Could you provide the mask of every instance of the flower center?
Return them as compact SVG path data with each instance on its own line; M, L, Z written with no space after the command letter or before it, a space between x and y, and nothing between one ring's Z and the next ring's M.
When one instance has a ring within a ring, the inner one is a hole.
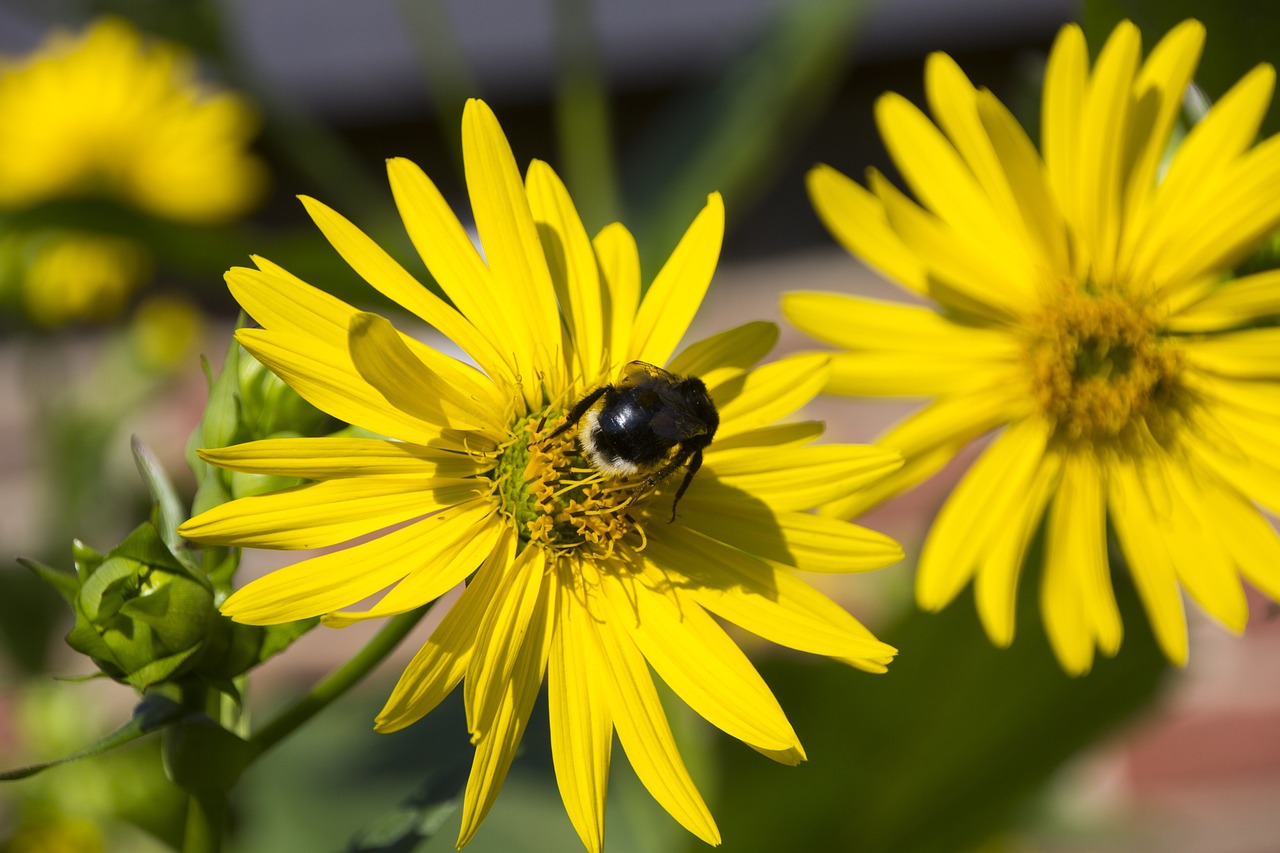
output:
M1182 354L1171 339L1159 335L1159 320L1154 309L1117 292L1088 292L1072 287L1047 304L1031 321L1026 353L1032 376L1033 395L1042 414L1055 422L1059 439L1094 443L1138 439L1149 436L1162 443L1169 437L1187 396L1179 380L1183 362Z
M513 426L511 442L501 451L495 471L495 490L500 496L504 512L516 523L522 549L529 542L562 554L581 548L606 559L620 543L633 545L639 551L645 543L643 527L649 495L640 478L610 477L594 469L579 452L575 429L570 429L551 439L551 433L566 420L559 411L551 410L524 417Z

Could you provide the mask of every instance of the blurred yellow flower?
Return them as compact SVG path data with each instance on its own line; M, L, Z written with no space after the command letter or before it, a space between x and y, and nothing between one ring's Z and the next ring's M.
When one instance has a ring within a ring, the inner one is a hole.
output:
M265 166L245 150L258 125L253 110L239 97L203 87L197 82L195 61L185 50L173 44L146 40L123 19L103 18L78 36L55 33L30 57L4 60L0 71L0 208L22 207L61 197L106 193L161 217L202 224L227 220L243 214L260 196L265 184Z
M1163 39L1142 63L1139 31L1128 21L1117 26L1091 70L1084 37L1074 24L1061 30L1050 56L1044 86L1040 153L1004 106L989 91L976 89L949 56L933 54L926 65L926 91L934 122L896 93L881 97L875 114L887 147L918 202L912 202L873 170L866 190L825 165L809 173L810 195L824 223L847 249L937 309L820 293L792 293L783 301L787 317L814 336L849 349L833 356L831 391L849 394L922 396L937 399L883 435L881 445L902 451L907 463L892 478L829 509L849 516L934 474L970 441L1003 427L944 505L923 548L917 580L917 601L928 610L944 607L971 578L982 621L994 643L1013 641L1015 589L1029 542L1046 522L1040 604L1049 637L1063 667L1074 674L1089 670L1096 650L1114 655L1123 635L1107 558L1108 522L1114 531L1159 642L1170 660L1185 663L1188 645L1181 589L1231 631L1242 631L1248 615L1240 575L1274 599L1280 599L1280 542L1255 504L1280 511L1280 442L1274 428L1280 405L1280 328L1256 326L1280 315L1280 270L1224 281L1230 270L1280 224L1280 136L1252 145L1273 92L1274 69L1261 64L1238 82L1189 133L1165 167L1169 139L1204 42L1203 25L1186 20Z
M547 164L534 160L523 182L507 140L488 106L471 100L462 120L465 172L483 259L428 176L406 159L389 161L390 183L410 238L456 309L436 297L350 222L313 199L303 203L333 246L371 285L448 336L481 366L477 370L398 332L387 322L318 291L266 260L228 273L229 288L262 329L241 329L237 340L312 403L333 416L397 440L317 438L268 440L201 452L202 459L234 470L299 476L318 481L293 490L228 502L185 523L182 534L201 543L287 549L326 547L385 530L379 537L274 572L241 588L222 607L238 621L266 625L323 614L330 626L412 610L470 577L462 596L409 665L375 724L380 731L395 731L423 717L462 681L468 725L477 751L465 795L459 846L469 841L495 799L546 675L554 766L565 808L588 850L601 849L611 744L615 731L640 780L676 821L710 844L720 833L680 758L648 667L708 721L775 760L794 765L805 758L799 741L768 687L712 614L777 643L881 672L895 651L791 571L852 572L885 566L901 556L896 542L869 530L804 511L845 496L899 466L898 454L874 448L810 443L822 432L817 422L775 424L807 403L827 380L826 355L756 365L777 339L772 324L751 322L673 353L700 304L718 260L724 223L722 201L713 193L642 300L636 243L619 223L590 239L562 183ZM676 476L654 489L642 476L606 475L587 462L571 430L555 434L575 402L596 387L617 382L635 359L701 378L719 410L719 429L672 522ZM363 612L341 610L391 586L383 598Z
M133 315L130 331L134 351L141 366L150 372L165 373L174 372L188 367L199 351L204 320L199 307L189 299L174 295L160 294L148 297L139 304Z
M116 317L142 282L150 275L151 261L147 252L133 240L77 231L57 231L28 235L12 235L8 245L17 249L20 256L15 273L21 281L22 300L31 319L40 325L53 327L75 322L102 322Z

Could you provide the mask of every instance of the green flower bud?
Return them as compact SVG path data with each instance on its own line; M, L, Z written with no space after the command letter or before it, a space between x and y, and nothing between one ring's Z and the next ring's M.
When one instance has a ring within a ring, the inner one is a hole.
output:
M241 421L247 439L262 439L284 433L295 435L317 435L329 428L329 416L315 408L247 352L241 351L238 361L239 392Z
M81 551L76 562L79 584L71 599L77 623L66 639L73 648L89 656L106 675L140 689L178 677L192 667L210 635L213 621L222 618L216 613L213 590L207 579L182 564L165 546L152 523L143 524L105 558Z

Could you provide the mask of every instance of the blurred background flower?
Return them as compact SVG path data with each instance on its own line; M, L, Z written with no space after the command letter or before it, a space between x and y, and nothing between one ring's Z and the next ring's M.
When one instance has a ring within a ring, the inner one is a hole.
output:
M0 544L65 569L73 535L106 552L145 517L148 502L132 468L126 436L138 432L190 495L195 480L183 473L183 443L201 416L207 382L181 340L218 362L235 316L221 273L257 251L308 281L371 310L390 311L316 235L294 193L325 198L413 270L412 251L381 178L386 157L406 156L424 165L456 208L464 207L457 128L466 97L484 96L500 114L520 162L543 157L563 176L589 231L625 218L643 249L642 279L650 280L710 190L724 193L728 218L723 262L691 340L754 319L775 319L778 294L800 288L889 295L873 274L857 271L811 212L802 177L819 160L851 175L871 163L897 179L873 127L872 100L889 88L922 103L924 55L944 49L1031 128L1048 44L1064 21L1080 18L1096 46L1124 13L1135 18L1150 44L1188 14L1203 18L1209 35L1197 79L1210 100L1277 49L1265 11L1239 4L1142 0L883 0L548 1L492 0L259 0L5 0L0 3L0 51L21 63L58 31L67 45L89 33L93 14L110 11L145 35L139 45L182 44L202 92L219 85L252 105L262 130L251 146L273 177L260 206L220 221L180 219L106 189L21 204L0 216L3 233L80 232L134 241L151 269L112 326L38 332L16 288L0 323ZM749 750L719 744L695 718L669 708L679 745L732 850L796 849L1121 851L1131 849L1253 851L1280 847L1273 805L1280 786L1280 628L1252 598L1253 627L1242 641L1191 622L1193 656L1186 670L1166 683L1161 655L1137 616L1119 654L1075 681L1060 673L1033 611L1023 602L1015 647L994 650L966 604L929 616L913 611L910 565L822 588L849 604L902 653L888 677L858 679L839 668L755 655L812 758L802 769L773 768ZM471 756L460 701L397 735L375 735L367 727L408 652L246 775L238 792L232 849L284 851L339 847L356 832L353 849L389 849L438 828L423 850L450 849L460 822L444 808ZM53 757L76 744L38 740L14 715L35 680L88 669L62 645L65 605L20 567L0 568L0 630L7 653L0 716L5 766ZM531 737L471 850L572 849L578 842L556 799L549 745ZM365 633L313 632L255 674L250 710L261 714L350 655ZM682 850L683 838L619 760L610 789L609 852ZM903 541L911 564L927 525L970 457L961 457L936 484L878 509L866 523ZM913 406L829 400L813 407L833 441L867 441ZM22 801L43 785L74 795L82 762L0 788L0 838L24 825ZM143 294L165 294L213 315L203 326L142 309ZM263 373L239 399L256 411L277 391ZM294 419L266 414L259 437L289 431ZM116 685L57 685L63 693L117 687L124 716L131 691ZM545 701L538 702L528 731L547 731ZM434 626L435 613L403 645L413 650ZM246 569L240 583L283 563L264 560ZM1131 588L1116 586L1121 609L1138 607ZM809 346L790 332L779 349Z

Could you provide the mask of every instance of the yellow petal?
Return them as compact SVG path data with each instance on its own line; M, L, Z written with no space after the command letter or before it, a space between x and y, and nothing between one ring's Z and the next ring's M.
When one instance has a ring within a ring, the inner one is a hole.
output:
M1088 53L1083 33L1078 25L1068 24L1060 29L1051 50L1046 68L1042 106L1041 143L1050 184L1068 223L1074 233L1079 234L1082 221L1082 177L1080 124L1088 78ZM1088 261L1087 246L1077 241L1078 269Z
M1226 546L1205 505L1206 478L1178 463L1170 462L1162 466L1172 497L1166 533L1178 580L1197 604L1235 634L1243 632L1248 616L1248 607L1241 584Z
M946 225L941 230L953 232L956 243L982 247L999 246L1000 252L987 252L987 265L1002 272L1002 281L1016 298L1030 296L1031 287L1024 241L1010 228L1008 219L1002 218L954 147L920 110L900 95L889 93L879 97L875 107L876 121L889 153L917 198ZM903 241L919 250L919 245L905 236L893 208L888 208L889 219Z
M691 344L671 359L666 368L675 374L698 376L710 390L741 374L752 367L770 352L777 341L779 331L776 324L763 321L752 321Z
M794 751L804 758L797 738L771 691L738 647L694 601L679 595L660 570L652 568L625 583L609 572L602 575L604 598L610 609L610 623L626 629L646 660L674 692L700 715L731 736L762 749L784 753Z
M1037 418L1014 423L988 447L948 498L934 523L922 550L916 581L917 600L923 609L938 610L951 601L969 579L981 555L1000 525L1004 525L1031 485L1042 462L1050 432L1048 426Z
M1047 453L1037 470L1023 500L1014 506L1007 524L993 530L993 540L981 557L975 576L974 591L975 601L984 629L994 645L1005 647L1011 644L1014 635L1018 584L1026 559L1028 546L1040 525L1046 504L1058 484L1059 474L1058 455Z
M816 421L805 421L771 425L725 437L717 435L713 446L718 450L724 450L732 448L769 447L782 447L809 444L824 433L824 423Z
M526 547L517 557L491 601L480 628L464 687L468 727L474 740L485 735L493 715L498 713L535 613L544 603L545 554L540 548Z
M651 536L645 556L676 583L687 577L689 595L707 610L770 642L809 653L829 656L870 672L883 672L897 650L877 640L866 628L838 604L789 572L780 570L751 555L672 524Z
M473 511L458 515L446 530L440 530L420 553L421 567L413 571L388 592L377 604L365 611L342 611L328 614L321 620L328 627L341 628L370 618L380 618L406 612L441 596L458 585L477 568L494 549L500 535L507 527L507 521L486 501L480 501Z
M903 463L897 453L867 446L839 445L814 446L771 449L766 452L755 449L729 449L707 453L704 470L712 472L712 477L698 476L690 487L690 497L697 491L711 501L718 489L746 492L778 510L805 510L839 499L895 470Z
M1011 270L1002 265L1002 259L989 251L987 245L959 232L910 200L878 173L873 171L869 175L871 186L884 205L889 222L901 240L918 256L927 262L928 294L945 306L988 322L1005 323L1026 313L1033 307L1032 277L1027 269Z
M1185 332L1216 331L1247 324L1257 320L1280 316L1280 270L1270 270L1223 282L1193 304L1168 319L1166 327L1172 331Z
M303 195L300 200L317 226L352 269L374 288L433 326L469 354L491 374L509 376L499 355L490 342L467 319L428 290L385 251L351 222L324 204ZM411 234L415 231L411 223L416 210L401 211ZM392 171L393 191L395 187L395 173Z
M276 624L315 616L347 606L380 591L422 565L421 555L440 530L449 530L459 517L473 518L477 503L463 505L391 532L376 539L288 566L249 583L231 596L221 607L222 612L236 621L251 624Z
M581 377L584 382L592 382L604 370L605 334L604 296L593 247L565 186L547 163L535 159L529 167L527 178L529 202L562 311L570 331Z
M702 301L718 262L724 230L724 206L719 193L711 193L706 205L692 223L648 289L635 317L629 348L631 360L638 360L657 365L665 364L684 335Z
M476 753L464 795L462 823L457 843L459 849L471 839L493 803L510 767L541 686L546 667L556 610L556 590L550 574L542 574L539 579L537 601L520 637L507 637L507 643L516 642L509 678L496 687L501 694L484 730L473 737ZM478 645L477 654L485 653Z
M820 353L789 357L763 365L716 386L711 392L719 413L720 423L717 436L730 436L771 424L793 413L813 399L826 385L829 355Z
M516 373L515 357L508 345L514 334L511 330L522 322L516 307L499 300L492 277L467 233L430 178L415 164L403 158L393 158L387 161L388 173L396 204L411 240L433 277L482 339L474 340L464 331L452 331L438 322L439 311L432 300L425 300L402 291L388 295L440 330L471 355L491 375L513 380Z
M1105 484L1095 459L1085 453L1072 453L1065 456L1061 484L1049 515L1043 578L1040 599L1047 633L1059 662L1067 672L1077 676L1087 672L1092 664L1095 643L1105 654L1114 655L1122 640L1122 623L1111 585L1106 549Z
M515 352L526 399L533 406L542 402L542 377L559 377L564 370L561 354L561 326L550 275L514 155L492 110L480 100L468 100L463 118L463 152L468 193L494 287L496 303L516 310L520 320L510 330L515 338L508 345Z
M1156 194L1150 219L1141 237L1135 240L1135 252L1130 277L1139 281L1155 278L1158 265L1166 267L1183 259L1183 251L1179 244L1195 234L1197 228L1212 224L1203 214L1206 204L1225 188L1224 179L1227 172L1241 154L1253 141L1271 98L1276 73L1269 65L1260 65L1240 80L1214 106L1202 121L1193 128L1179 147ZM1172 253L1174 261L1164 258ZM1170 280L1161 278L1155 284Z
M415 722L437 706L463 678L485 613L501 581L514 559L516 539L514 531L508 526L495 546L461 595L407 666L375 722L375 729L381 732L397 731Z
M196 451L202 460L221 467L241 472L293 476L318 480L362 476L396 475L455 478L474 476L493 468L493 461L447 450L440 450L410 443L360 438L282 438L255 441L224 448L200 449Z
M1108 503L1111 511L1110 516L1127 563L1159 645L1170 660L1178 666L1185 665L1188 651L1186 622L1174 567L1167 540L1167 526L1159 522L1160 515L1153 509L1146 476L1132 464L1122 460L1110 468Z
M1198 63L1206 32L1201 22L1189 19L1174 27L1152 50L1134 82L1134 101L1129 128L1134 137L1135 156L1129 174L1125 199L1121 249L1118 267L1120 278L1128 276L1135 239L1144 229L1155 194L1159 169L1167 151L1171 131L1180 114L1184 95Z
M362 377L394 406L425 422L442 424L453 429L476 430L499 442L506 437L507 411L493 411L463 389L458 388L433 368L439 364L430 365L419 358L403 341L391 323L378 315L361 312L352 317L349 329L349 348L352 361Z
M613 730L613 717L606 692L599 688L606 676L606 665L597 635L585 623L593 617L579 599L584 593L561 584L558 616L548 669L548 699L552 756L557 784L571 822L589 852L598 853L602 846Z
M902 467L878 482L866 484L860 492L842 500L824 513L841 517L853 517L886 499L911 488L936 473L964 447L983 434L1020 417L1027 406L1027 396L1019 391L1019 383L1003 383L941 399L914 413L879 437L878 444L884 448L901 452L905 460Z
M883 534L836 519L806 513L777 511L745 495L739 500L711 501L705 495L690 493L680 504L681 523L693 530L765 559L807 571L838 573L860 572L881 568L902 559L902 551L897 542Z
M332 545L467 501L488 491L486 479L383 477L362 477L330 480L263 495L251 496L219 505L181 524L179 533L190 540L207 544L286 549L309 549Z
M877 197L838 171L824 164L811 169L806 177L806 184L812 204L826 228L850 253L889 279L918 294L927 294L926 266L898 237L889 224L883 205Z
M1182 346L1189 363L1204 371L1236 379L1265 379L1272 380L1280 378L1280 328L1263 328L1245 330L1189 340Z
M1082 112L1079 116L1081 217L1078 226L1081 242L1090 247L1093 280L1114 282L1120 232L1125 158L1131 154L1125 144L1133 98L1133 82L1140 54L1140 34L1132 23L1123 20L1113 31L1100 53L1086 92Z
M1240 571L1251 584L1275 601L1280 601L1280 539L1271 523L1258 511L1256 507L1234 489L1224 484L1218 484L1215 477L1202 503L1202 509L1208 513Z
M393 406L357 372L347 351L330 348L317 343L314 338L293 334L246 328L236 331L236 340L251 354L315 407L338 419L376 433L426 445L465 452L469 448L460 441L460 435L445 424L425 422ZM477 451L493 450L492 443L477 435Z
M608 335L606 345L610 358L608 369L610 375L620 369L629 359L627 355L631 350L631 335L640 299L641 282L638 249L630 232L621 223L614 223L601 230L593 240L593 247L597 260L601 280L605 286L605 315L609 318L606 327Z
M644 658L626 632L613 623L587 620L583 623L586 630L596 632L605 663L600 686L614 715L619 740L637 776L657 802L683 826L708 844L719 845L721 838L713 818L690 777L678 750Z

